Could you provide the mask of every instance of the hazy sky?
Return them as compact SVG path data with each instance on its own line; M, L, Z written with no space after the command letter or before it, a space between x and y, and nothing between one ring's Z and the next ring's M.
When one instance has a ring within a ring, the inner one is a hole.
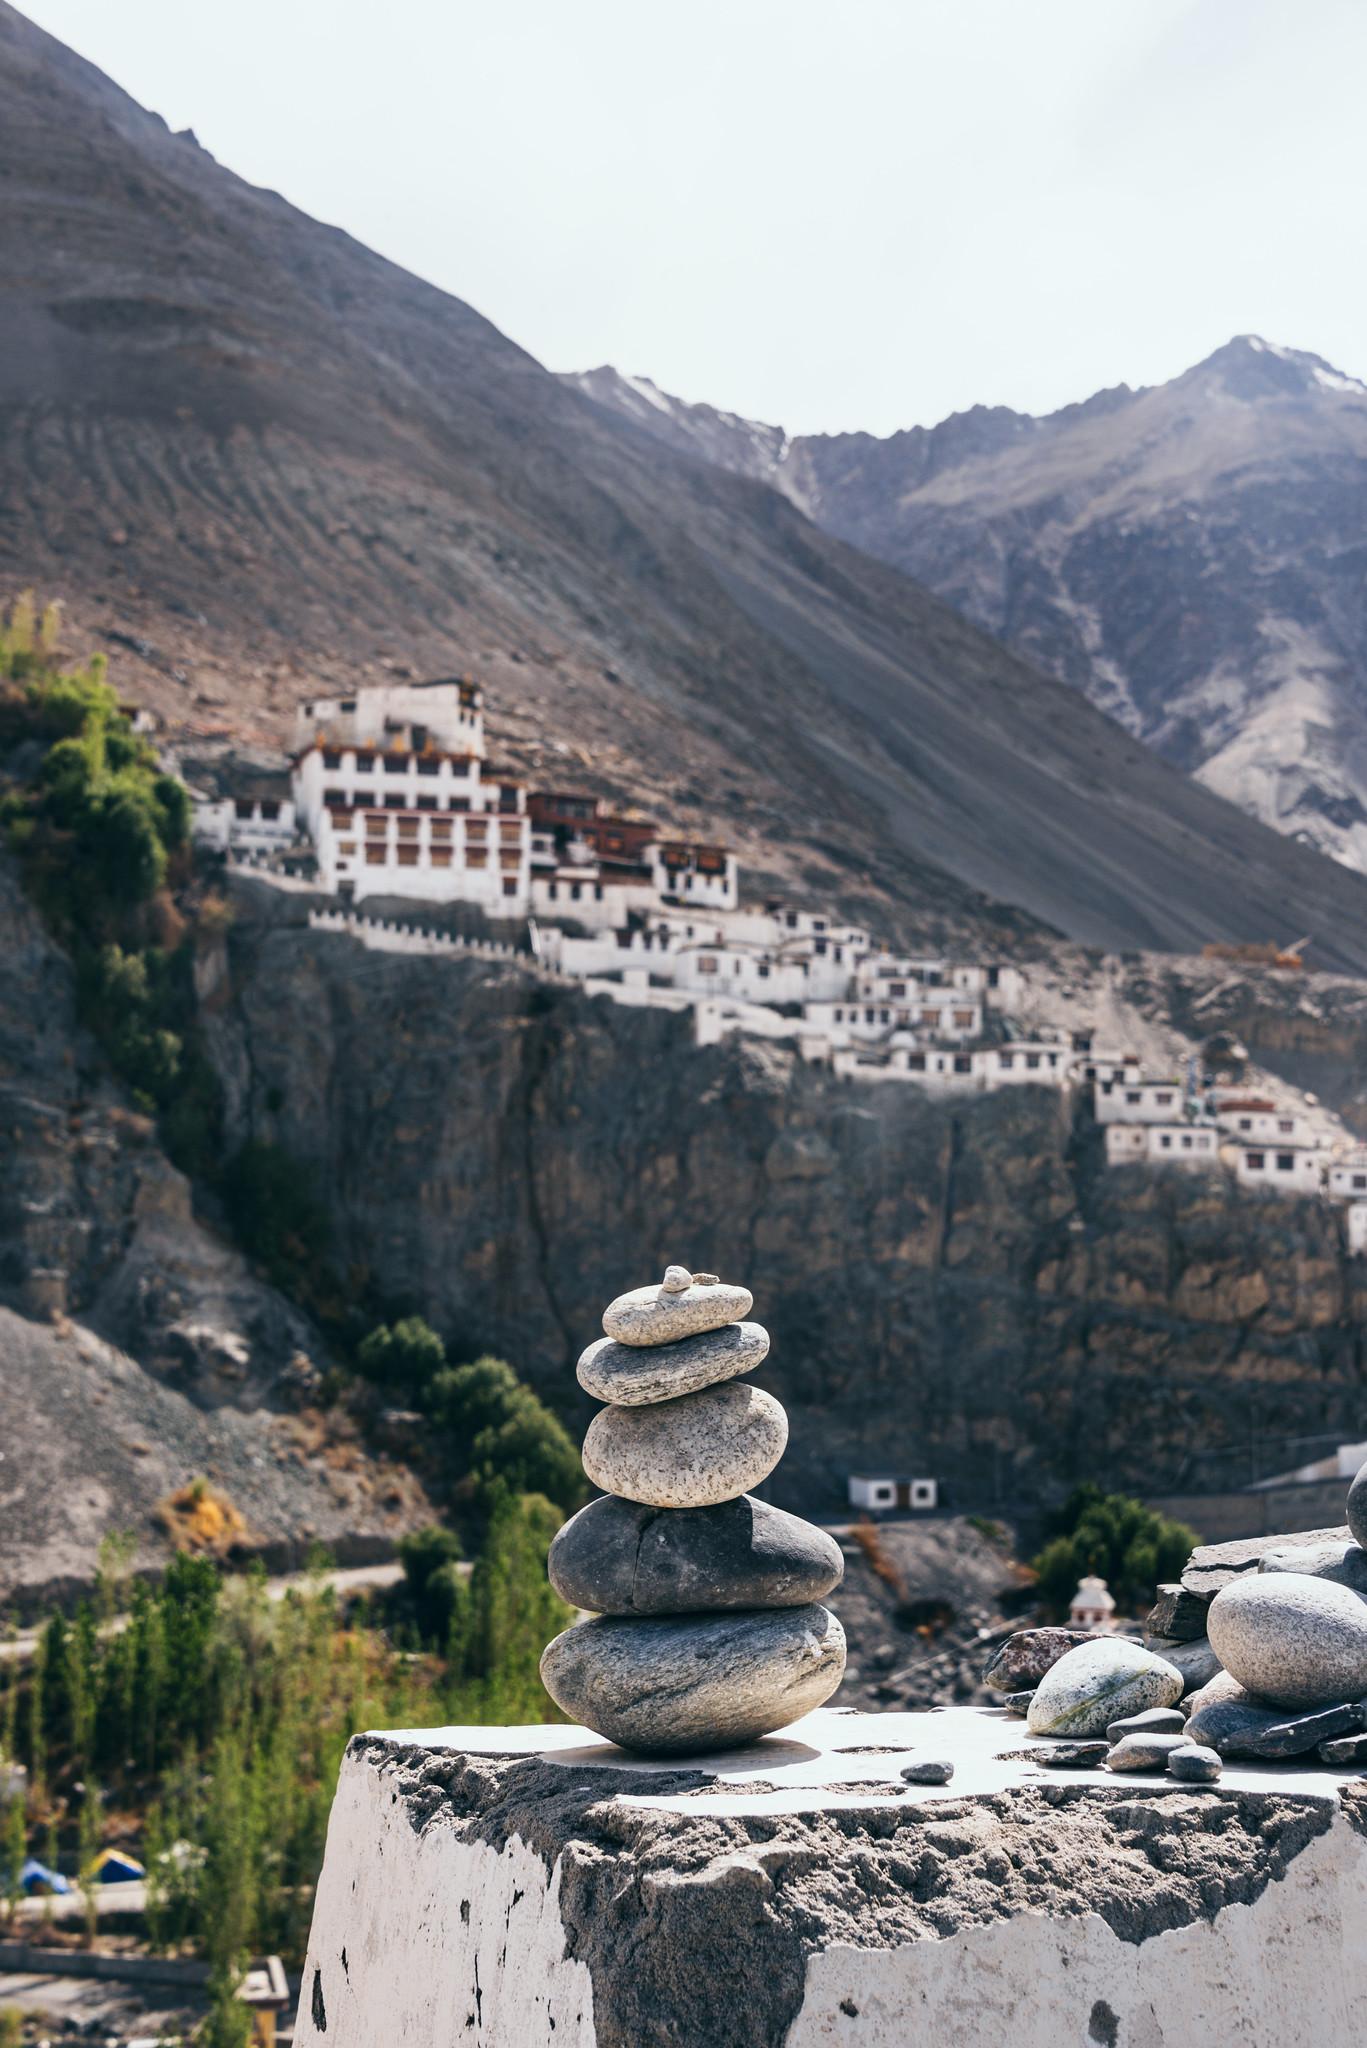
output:
M1243 330L1318 352L1355 374L1367 373L1367 0L687 0L30 0L29 13L229 165L471 302L554 369L613 363L675 390L802 431L927 423L977 401L1044 411L1111 383L1161 381Z

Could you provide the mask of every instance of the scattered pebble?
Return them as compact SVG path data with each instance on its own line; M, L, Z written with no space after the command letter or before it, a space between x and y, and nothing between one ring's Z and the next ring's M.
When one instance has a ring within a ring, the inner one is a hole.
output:
M1065 1769L1086 1769L1099 1767L1106 1759L1111 1745L1104 1739L1082 1741L1059 1741L1051 1743L1038 1752L1038 1760L1050 1768Z
M995 1703L1003 1708L1008 1714L1023 1719L1027 1716L1034 1694L1033 1690L1006 1693Z
M951 1760L928 1760L905 1765L901 1772L902 1779L911 1784L944 1785L953 1779L955 1767Z
M1185 1743L1171 1751L1167 1759L1167 1773L1177 1780L1190 1783L1209 1783L1220 1779L1222 1768L1221 1758L1215 1750L1201 1745Z
M1119 1742L1126 1736L1134 1734L1169 1733L1182 1734L1185 1729L1185 1716L1179 1709L1175 1708L1155 1708L1115 1721L1108 1727L1107 1736L1112 1745Z
M1154 1732L1126 1735L1110 1749L1105 1761L1108 1769L1118 1772L1151 1770L1162 1770L1174 1751L1193 1746L1184 1734Z

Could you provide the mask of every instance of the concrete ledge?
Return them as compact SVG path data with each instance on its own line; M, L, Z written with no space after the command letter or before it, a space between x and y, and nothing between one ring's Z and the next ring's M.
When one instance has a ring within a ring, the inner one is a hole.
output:
M1042 1768L1022 1723L992 1709L866 1716L826 1709L740 1752L681 1763L645 1763L575 1728L409 1730L355 1738L347 1753L332 1817L300 2002L300 2048L455 2048L903 2048L926 2039L941 2048L1274 2048L1357 2048L1367 2007L1367 1782L1355 1774L1255 1765L1231 1768L1215 1787ZM905 1785L902 1766L942 1756L956 1761L956 1779L944 1788Z

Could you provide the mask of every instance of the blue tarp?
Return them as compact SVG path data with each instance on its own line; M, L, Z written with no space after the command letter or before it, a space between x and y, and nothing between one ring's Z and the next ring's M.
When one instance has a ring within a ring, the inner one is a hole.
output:
M140 1880L146 1877L145 1868L135 1859L122 1852L112 1849L105 1849L93 1864L93 1872L97 1882L104 1884L120 1883Z
M43 1893L68 1894L73 1890L70 1881L33 1858L28 1858L21 1867L20 1880L23 1890L30 1895Z

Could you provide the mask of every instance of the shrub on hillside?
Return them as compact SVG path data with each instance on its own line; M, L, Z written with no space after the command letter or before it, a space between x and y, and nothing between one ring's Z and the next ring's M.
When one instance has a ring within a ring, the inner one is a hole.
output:
M357 1363L364 1376L389 1392L420 1400L446 1362L446 1350L440 1337L420 1316L409 1316L390 1325L379 1325L362 1340L357 1350Z
M586 1490L578 1452L560 1422L504 1361L486 1355L470 1364L442 1369L430 1382L426 1406L467 1471L502 1482L518 1494L540 1494L568 1513L582 1503Z

